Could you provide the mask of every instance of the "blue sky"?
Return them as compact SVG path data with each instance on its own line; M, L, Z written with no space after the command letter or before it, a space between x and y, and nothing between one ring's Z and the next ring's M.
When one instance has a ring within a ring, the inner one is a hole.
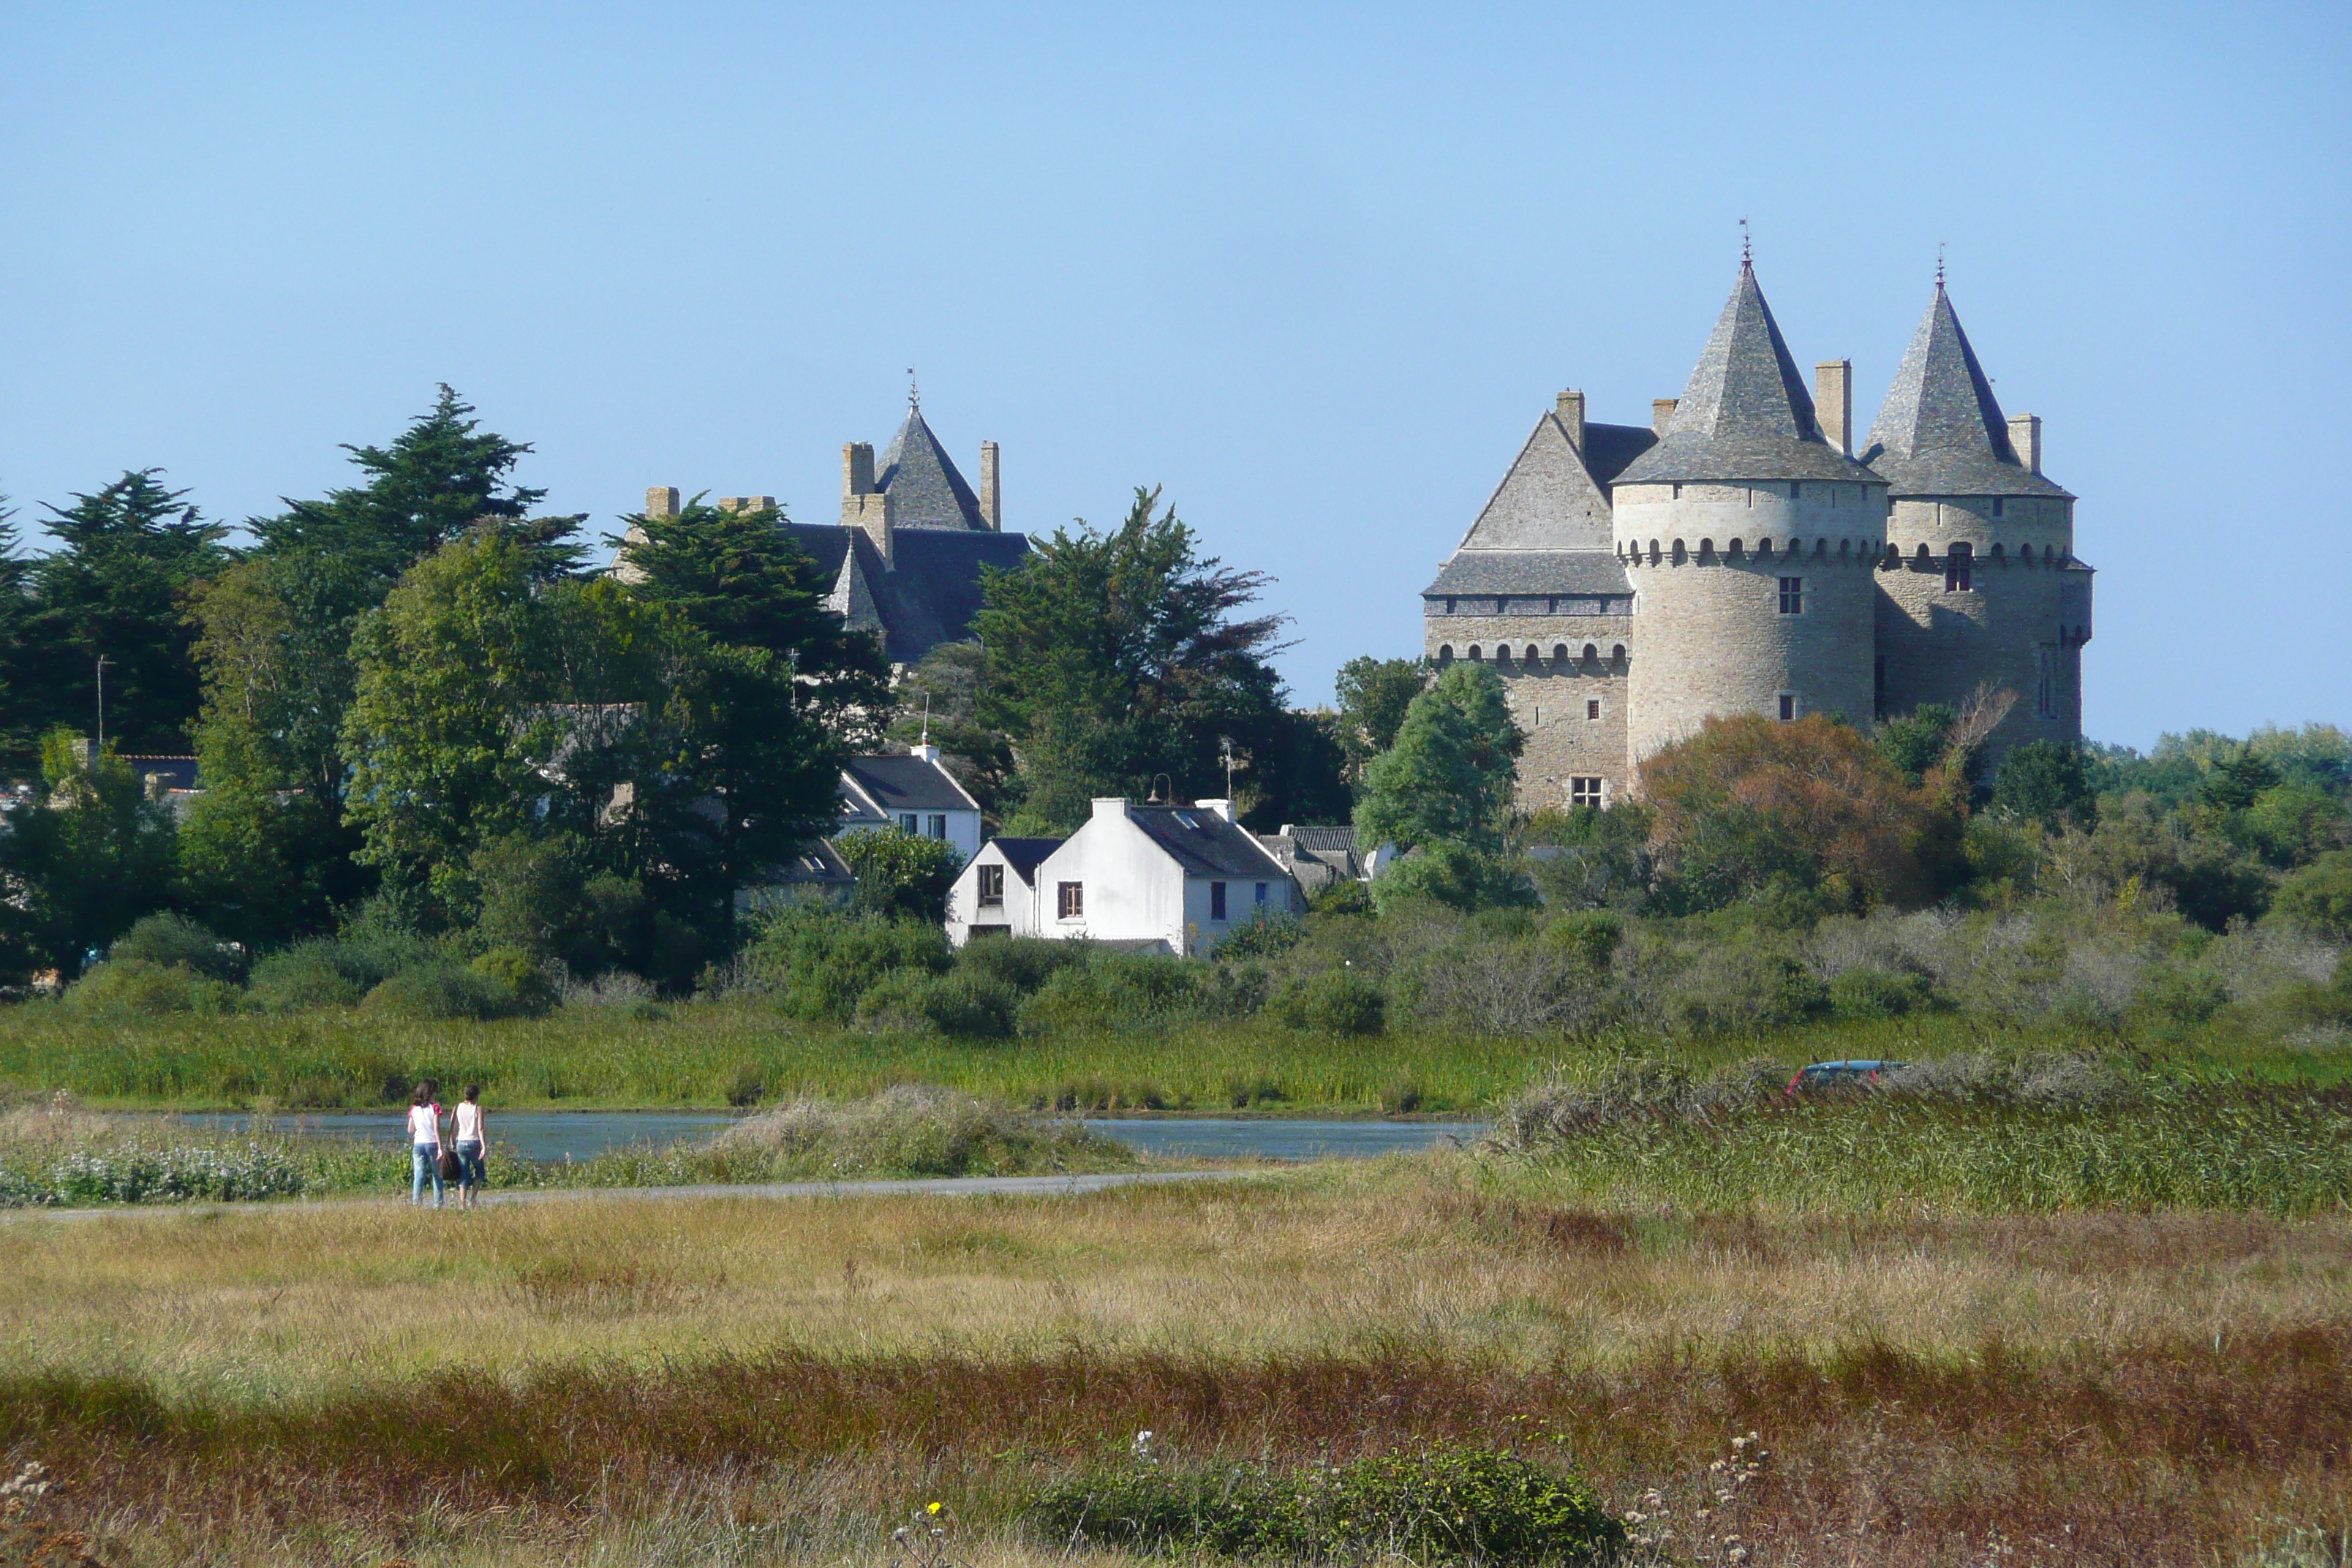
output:
M19 4L0 10L8 95L0 127L0 485L25 521L131 466L161 465L211 515L235 521L344 479L340 443L385 440L447 380L500 432L537 444L523 477L605 528L652 484L780 496L803 521L836 515L842 442L888 439L917 366L928 416L970 474L983 438L1003 443L1009 527L1117 519L1134 484L1156 482L1228 563L1270 572L1297 642L1283 661L1298 700L1322 700L1345 658L1419 651L1418 595L1558 389L1582 387L1593 419L1645 423L1651 398L1679 394L1735 274L1740 217L1753 221L1759 275L1798 359L1853 358L1860 423L1875 413L1948 245L1952 296L2008 410L2044 416L2047 471L2079 494L2078 552L2101 569L2085 727L2144 747L2162 730L2352 719L2352 615L2346 611L2347 428L2352 426L2352 11L2340 5L1507 6L108 5Z

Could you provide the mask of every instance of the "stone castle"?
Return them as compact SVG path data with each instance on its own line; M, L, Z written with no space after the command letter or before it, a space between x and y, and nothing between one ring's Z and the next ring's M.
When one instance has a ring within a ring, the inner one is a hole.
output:
M1853 447L1850 361L1819 363L1810 395L1747 260L1683 397L1656 401L1650 428L1587 423L1580 392L1561 393L1423 598L1426 653L1435 664L1481 660L1499 671L1527 745L1520 768L1523 805L1602 805L1635 788L1640 761L1719 715L1749 713L1786 721L1818 711L1867 725L1934 701L1958 708L1983 687L2017 699L1986 745L1989 757L2030 739L2079 740L2081 647L2091 637L2091 569L2073 557L2073 495L2042 474L2040 419L2004 416L1939 280L1870 435Z

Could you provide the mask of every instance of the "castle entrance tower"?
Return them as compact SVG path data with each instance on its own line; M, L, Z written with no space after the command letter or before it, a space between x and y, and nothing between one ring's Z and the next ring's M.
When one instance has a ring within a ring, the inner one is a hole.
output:
M1868 725L1873 712L1874 567L1885 551L1886 481L1849 458L1850 373L1843 361L1820 366L1821 409L1808 392L1746 260L1683 398L1660 407L1661 440L1620 473L1612 487L1612 543L1633 584L1640 645L1628 676L1627 741L1631 763L1696 731L1708 716L1751 713L1785 721L1821 711Z
M2080 648L2091 635L2091 569L2073 558L2072 495L2041 473L2041 421L2031 414L2005 419L1939 279L1931 305L1916 333L1863 451L1863 460L1887 482L1891 501L1888 557L1876 580L1877 710L1882 718L1905 714L1924 702L1961 705L1981 686L2014 693L2016 701L1985 749L1990 759L2029 739L2073 742L2081 736Z

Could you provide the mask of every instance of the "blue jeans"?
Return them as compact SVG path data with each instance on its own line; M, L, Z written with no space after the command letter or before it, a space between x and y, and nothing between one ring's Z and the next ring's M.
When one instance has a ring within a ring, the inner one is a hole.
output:
M454 1146L460 1168L459 1182L461 1188L478 1188L486 1183L482 1143L477 1141L461 1139Z
M434 1194L434 1206L437 1209L444 1205L444 1185L439 1173L437 1147L431 1144L416 1144L412 1148L412 1205L421 1205L425 1187L429 1177Z

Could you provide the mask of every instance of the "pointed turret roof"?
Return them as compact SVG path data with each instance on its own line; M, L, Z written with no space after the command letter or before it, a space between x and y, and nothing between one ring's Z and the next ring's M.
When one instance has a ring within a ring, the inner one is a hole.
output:
M893 526L899 528L952 529L991 531L982 514L976 494L962 477L915 405L910 404L908 415L878 462L875 488L892 498Z
M2068 491L2022 466L2010 438L2006 419L1938 278L1933 300L1914 336L1863 450L1863 460L1888 481L1892 495L2066 497Z
M1743 259L1738 280L1662 440L1618 475L1618 484L1805 479L1870 481L1876 478L1825 442L1813 405L1749 265Z

